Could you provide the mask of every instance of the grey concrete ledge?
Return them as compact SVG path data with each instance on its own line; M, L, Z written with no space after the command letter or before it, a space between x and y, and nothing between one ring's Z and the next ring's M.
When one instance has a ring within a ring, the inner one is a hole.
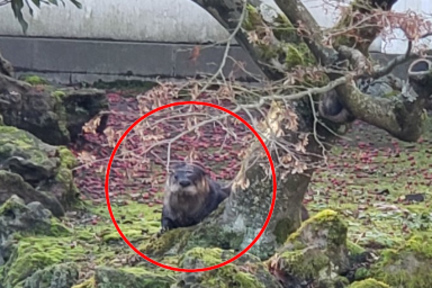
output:
M201 50L199 58L195 62L189 58L194 45L165 43L152 43L90 40L46 38L35 38L0 36L0 50L4 57L11 61L16 70L17 74L29 73L42 76L51 81L63 84L74 84L80 82L86 82L122 80L149 80L157 77L170 79L193 77L200 75L209 75L215 73L219 68L225 50L224 46L202 46L206 49ZM260 77L260 73L257 67L250 57L238 46L232 46L228 55L238 62L242 62L247 73L238 68L232 58L227 58L223 71L226 76L232 72L237 80L249 80L253 79L248 73L255 77ZM386 63L398 55L389 55L374 53L374 58L380 62ZM409 62L396 68L393 73L400 77L405 78L406 73Z
M181 78L212 74L218 70L224 54L225 47L206 46L200 53L199 58L195 61L189 59L194 45L182 44L125 42L117 41L86 40L45 38L32 38L0 36L0 50L5 58L12 62L18 73L28 72L35 74L44 74L49 78L54 77L56 82L65 83L84 81L88 82L100 80L107 81L114 79L132 80L158 77L165 78ZM234 61L228 58L223 69L224 74L227 75L234 70L235 77L239 79L249 78L248 72L259 77L260 73L250 57L237 45L230 48L229 56L239 62L243 62L248 73L243 72L237 68Z

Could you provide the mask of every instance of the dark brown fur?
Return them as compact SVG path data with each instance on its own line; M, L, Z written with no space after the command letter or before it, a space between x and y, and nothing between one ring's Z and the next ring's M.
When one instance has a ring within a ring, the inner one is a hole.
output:
M212 212L216 209L221 202L229 196L231 188L224 188L218 183L210 178L204 170L204 169L197 165L182 162L174 166L169 175L166 181L161 223L162 226L161 233L171 229L182 227L187 227L195 225L199 223Z
M328 93L323 95L322 101L319 101L319 111L321 116L335 123L339 124L348 123L354 121L355 117L346 109L338 99L337 93L333 90Z
M310 217L309 213L307 209L303 204L301 207L301 216L302 222L303 222L310 218Z

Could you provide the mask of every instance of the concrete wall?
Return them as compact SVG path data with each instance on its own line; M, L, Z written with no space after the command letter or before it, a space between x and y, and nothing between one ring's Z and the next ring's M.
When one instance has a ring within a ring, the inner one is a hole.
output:
M28 32L28 36L106 39L126 40L137 41L196 43L219 41L225 40L228 34L216 20L209 16L207 12L190 0L124 0L120 1L114 0L80 0L84 7L80 10L66 0L66 7L45 6L40 9L35 8L32 19L26 9L25 14L30 26ZM22 35L21 27L13 16L12 10L7 6L0 9L0 35L18 36ZM318 22L325 27L333 24L331 13L324 15L321 8L317 7L316 0L304 0L307 6L317 18ZM277 9L273 1L265 0L263 2Z
M219 23L204 10L190 0L81 0L84 8L78 9L66 0L66 6L45 6L40 9L35 8L33 18L25 8L25 17L29 23L28 35L24 37L20 26L9 6L0 7L0 52L16 66L18 73L29 72L42 74L62 82L91 81L99 79L108 80L120 78L134 79L158 76L169 77L189 77L199 73L203 74L215 72L221 59L224 47L211 47L203 50L196 64L189 60L189 55L195 43L205 43L225 40L229 35ZM337 21L338 13L323 0L302 0L321 26L330 27ZM417 11L432 11L432 5L429 1L415 0L399 0L394 9L398 11L404 11L410 8ZM373 43L372 51L381 52L400 53L405 50L406 42L400 41L393 41L391 46L385 46L385 42L378 39ZM232 47L230 55L237 60L248 64L246 68L253 73L258 73L250 58L238 47ZM224 70L228 73L233 69L233 62L229 60ZM263 0L262 2L278 9L272 0ZM236 72L238 77L246 77L246 73Z
M66 0L66 5L57 7L52 5L44 6L40 9L34 8L34 18L31 17L25 8L25 16L29 23L28 36L48 37L106 39L159 42L197 43L221 41L227 38L227 33L208 13L190 0L124 0L120 1L112 0L81 0L84 8L78 9ZM331 27L335 22L339 14L334 8L334 2L321 0L302 0L319 24L324 27ZM9 6L2 6L0 10L0 35L15 36L22 36L21 27L15 19ZM432 13L432 2L423 0L399 0L394 6L394 11L405 11L409 10L426 15ZM397 53L407 44L399 40L392 41L391 45L386 47L378 40L377 45L384 49L378 52L390 52ZM262 2L278 9L273 0L262 0Z

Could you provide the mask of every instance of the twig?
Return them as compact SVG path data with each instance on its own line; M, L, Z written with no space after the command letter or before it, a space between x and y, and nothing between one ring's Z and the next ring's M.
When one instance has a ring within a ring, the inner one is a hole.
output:
M406 52L404 55L400 55L395 58L389 62L386 66L381 68L374 72L371 76L373 79L377 79L382 77L390 73L397 66L402 64L406 62L420 57L419 55L415 54L411 54L412 46L412 41L408 41L408 47Z
M243 21L244 21L247 9L247 1L245 1L242 10L239 21L236 27L233 32L229 36L227 40L227 45L226 45L222 60L217 71L213 75L208 82L204 86L199 93L200 94L206 90L210 84L208 83L216 79L219 74L222 74L222 70L225 65L228 54L230 48L231 42L235 37L238 32L241 28Z

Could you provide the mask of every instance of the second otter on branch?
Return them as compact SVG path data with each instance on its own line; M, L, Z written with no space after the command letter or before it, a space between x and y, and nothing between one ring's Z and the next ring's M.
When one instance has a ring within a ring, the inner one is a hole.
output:
M171 170L166 182L165 186L161 225L162 223L161 233L171 229L196 225L215 210L221 202L229 196L231 191L231 187L224 188L217 182L211 179L201 166L183 162L174 166Z

